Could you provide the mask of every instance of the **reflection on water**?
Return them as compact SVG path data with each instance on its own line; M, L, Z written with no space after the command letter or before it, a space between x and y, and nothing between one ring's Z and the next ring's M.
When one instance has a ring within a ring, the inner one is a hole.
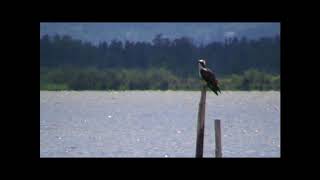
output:
M195 149L197 114L200 92L174 91L125 91L121 92L93 91L66 91L56 92L40 91L40 157L195 157ZM204 157L214 157L214 119L221 119L223 157L280 157L280 93L275 91L263 92L254 91L248 92L229 92L225 91L222 95L218 96L208 92L207 100L205 130Z

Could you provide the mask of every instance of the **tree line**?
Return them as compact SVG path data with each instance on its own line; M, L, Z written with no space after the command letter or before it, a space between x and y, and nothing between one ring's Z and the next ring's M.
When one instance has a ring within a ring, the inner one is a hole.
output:
M114 40L110 42L102 42L96 46L90 43L74 39L69 36L64 36L56 35L52 37L47 35L43 36L40 40L40 65L47 67L59 67L63 66L82 67L96 67L100 69L107 68L124 68L128 69L137 68L164 68L179 76L193 76L197 70L197 59L206 59L209 66L213 68L220 75L236 73L235 74L241 73L251 68L268 73L280 73L280 36L261 38L257 40L249 40L244 37L240 39L236 38L230 38L225 40L225 42L213 42L206 45L196 46L190 38L184 37L171 40L167 38L163 38L160 33L153 39L152 43L144 42L133 42L127 41L125 42Z
M52 36L45 35L40 38L40 89L49 90L69 89L80 90L92 89L97 90L127 90L162 89L160 90L172 89L197 90L199 86L197 61L199 58L207 60L207 65L216 72L221 85L222 89L245 90L249 90L253 89L260 90L280 90L280 38L279 36L249 40L244 37L240 38L230 38L225 40L225 42L213 42L206 45L195 45L192 39L185 37L178 38L171 40L159 34L153 39L152 43L144 42L123 42L116 40L109 42L102 42L96 46L90 43L74 39L69 36L62 36L58 35Z

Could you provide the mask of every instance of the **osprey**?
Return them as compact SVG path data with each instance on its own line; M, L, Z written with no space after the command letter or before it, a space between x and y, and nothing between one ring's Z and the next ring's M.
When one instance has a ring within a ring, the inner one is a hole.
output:
M205 80L209 88L210 88L217 96L219 91L221 94L220 88L218 86L218 81L216 79L215 75L213 71L206 67L206 61L201 59L198 62L199 72L199 76L204 80Z

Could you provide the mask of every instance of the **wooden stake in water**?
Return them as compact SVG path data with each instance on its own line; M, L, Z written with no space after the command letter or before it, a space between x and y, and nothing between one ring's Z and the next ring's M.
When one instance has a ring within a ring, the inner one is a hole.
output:
M196 148L196 158L202 158L203 156L203 148L204 138L205 120L205 113L206 95L206 86L205 84L202 88L201 93L201 98L199 103L198 118L197 131Z
M219 158L220 157L222 157L222 152L221 137L221 128L220 124L221 126L220 120L216 119L214 125L215 123L215 147L216 145L215 150L215 156Z

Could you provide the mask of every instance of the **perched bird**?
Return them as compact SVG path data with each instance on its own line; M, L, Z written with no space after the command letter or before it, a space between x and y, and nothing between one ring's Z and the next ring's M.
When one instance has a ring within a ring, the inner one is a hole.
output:
M219 91L221 94L220 88L218 86L218 81L216 79L215 75L213 71L206 67L206 61L201 59L199 61L198 59L199 74L200 78L201 78L206 81L208 87L209 87L217 96Z

